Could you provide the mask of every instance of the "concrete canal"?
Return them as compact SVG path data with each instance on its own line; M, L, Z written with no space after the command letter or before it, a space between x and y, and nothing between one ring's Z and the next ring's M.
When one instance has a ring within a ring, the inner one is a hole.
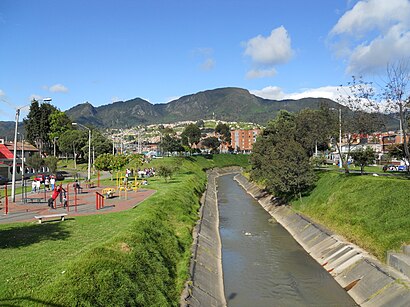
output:
M220 234L222 242L222 261L225 295L227 306L356 306L355 302L319 264L309 256L306 252L281 225L273 221L267 212L233 180L233 175L227 175L217 178L220 225Z

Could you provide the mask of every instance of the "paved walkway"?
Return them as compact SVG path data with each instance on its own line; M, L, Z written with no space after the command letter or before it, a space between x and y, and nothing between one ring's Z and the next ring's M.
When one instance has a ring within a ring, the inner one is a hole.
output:
M59 198L57 198L57 209L50 209L47 204L47 199L51 196L51 192L32 193L28 193L27 198L42 198L42 202L36 203L23 203L20 195L16 195L16 202L13 204L9 198L9 211L7 215L5 213L4 197L0 206L0 224L28 221L37 221L34 217L36 215L59 213L68 213L69 217L94 214L101 214L126 210L134 207L156 191L142 188L137 191L128 191L126 195L124 191L121 191L121 198L117 192L113 198L104 199L104 208L96 210L96 192L101 193L103 188L112 186L103 186L105 187L84 188L81 193L77 194L77 206L75 206L74 193L70 191L69 196L69 204L68 209L59 204Z

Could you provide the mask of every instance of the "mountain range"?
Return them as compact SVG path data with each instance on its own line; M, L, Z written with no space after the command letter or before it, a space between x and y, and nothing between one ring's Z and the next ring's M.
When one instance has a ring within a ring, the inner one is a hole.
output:
M213 119L225 121L231 121L252 122L264 125L276 115L279 110L287 110L293 113L306 108L317 109L322 105L337 108L339 104L329 99L323 98L306 98L298 100L268 100L253 95L247 90L239 88L219 88L185 96L164 104L153 104L140 98L115 102L111 104L95 107L88 103L79 104L65 112L73 120L82 124L93 125L98 128L125 128L140 125L145 125L159 123L171 123L180 121Z
M278 111L285 110L292 112L297 112L303 109L317 109L322 106L334 108L344 107L332 100L324 98L305 98L297 100L271 100L258 97L252 94L247 89L228 87L204 91L182 97L164 104L153 104L140 98L136 98L125 101L119 101L109 104L96 107L87 102L75 106L65 111L72 121L89 126L93 126L99 129L110 128L128 128L141 125L172 123L189 120L193 121L211 119L224 121L251 122L264 125L270 120L275 118ZM6 137L12 140L14 128L14 122L0 122L0 137ZM397 129L398 121L391 116L385 115L386 129Z

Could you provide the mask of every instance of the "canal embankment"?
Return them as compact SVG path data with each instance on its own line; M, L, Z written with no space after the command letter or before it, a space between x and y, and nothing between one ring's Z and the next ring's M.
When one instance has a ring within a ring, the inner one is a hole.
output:
M226 306L226 301L224 291L221 248L221 241L219 231L219 216L217 194L217 177L223 174L236 173L240 172L240 167L230 167L222 169L208 171L208 181L205 193L202 196L198 222L194 229L193 234L194 241L192 248L192 256L190 268L190 278L186 285L184 292L181 299L181 306Z
M380 262L374 257L359 247L347 241L342 237L317 224L293 210L288 206L277 204L274 198L238 173L235 179L249 194L253 196L268 213L289 232L300 245L341 285L355 301L358 305L365 306L408 306L410 299L410 283L407 277L394 269Z

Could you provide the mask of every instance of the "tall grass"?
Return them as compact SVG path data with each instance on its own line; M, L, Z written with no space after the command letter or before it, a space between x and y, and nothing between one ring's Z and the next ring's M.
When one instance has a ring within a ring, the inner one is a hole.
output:
M399 250L402 244L410 244L410 207L408 203L410 196L410 181L400 178L352 175L347 175L339 173L328 172L321 174L316 187L310 195L292 203L293 207L345 237L371 253L381 260L385 260L387 250Z
M192 240L191 231L198 217L199 199L205 187L206 175L203 169L218 166L237 164L242 164L247 160L239 155L214 156L209 157L157 159L153 165L164 164L178 165L178 171L167 184L162 178L154 177L149 179L149 188L156 189L156 193L132 210L102 215L83 216L69 219L62 223L47 223L40 225L32 223L23 223L0 225L0 257L2 261L2 270L0 270L0 304L29 306L36 305L77 306L120 306L124 305L147 306L178 306L180 293L187 278Z

